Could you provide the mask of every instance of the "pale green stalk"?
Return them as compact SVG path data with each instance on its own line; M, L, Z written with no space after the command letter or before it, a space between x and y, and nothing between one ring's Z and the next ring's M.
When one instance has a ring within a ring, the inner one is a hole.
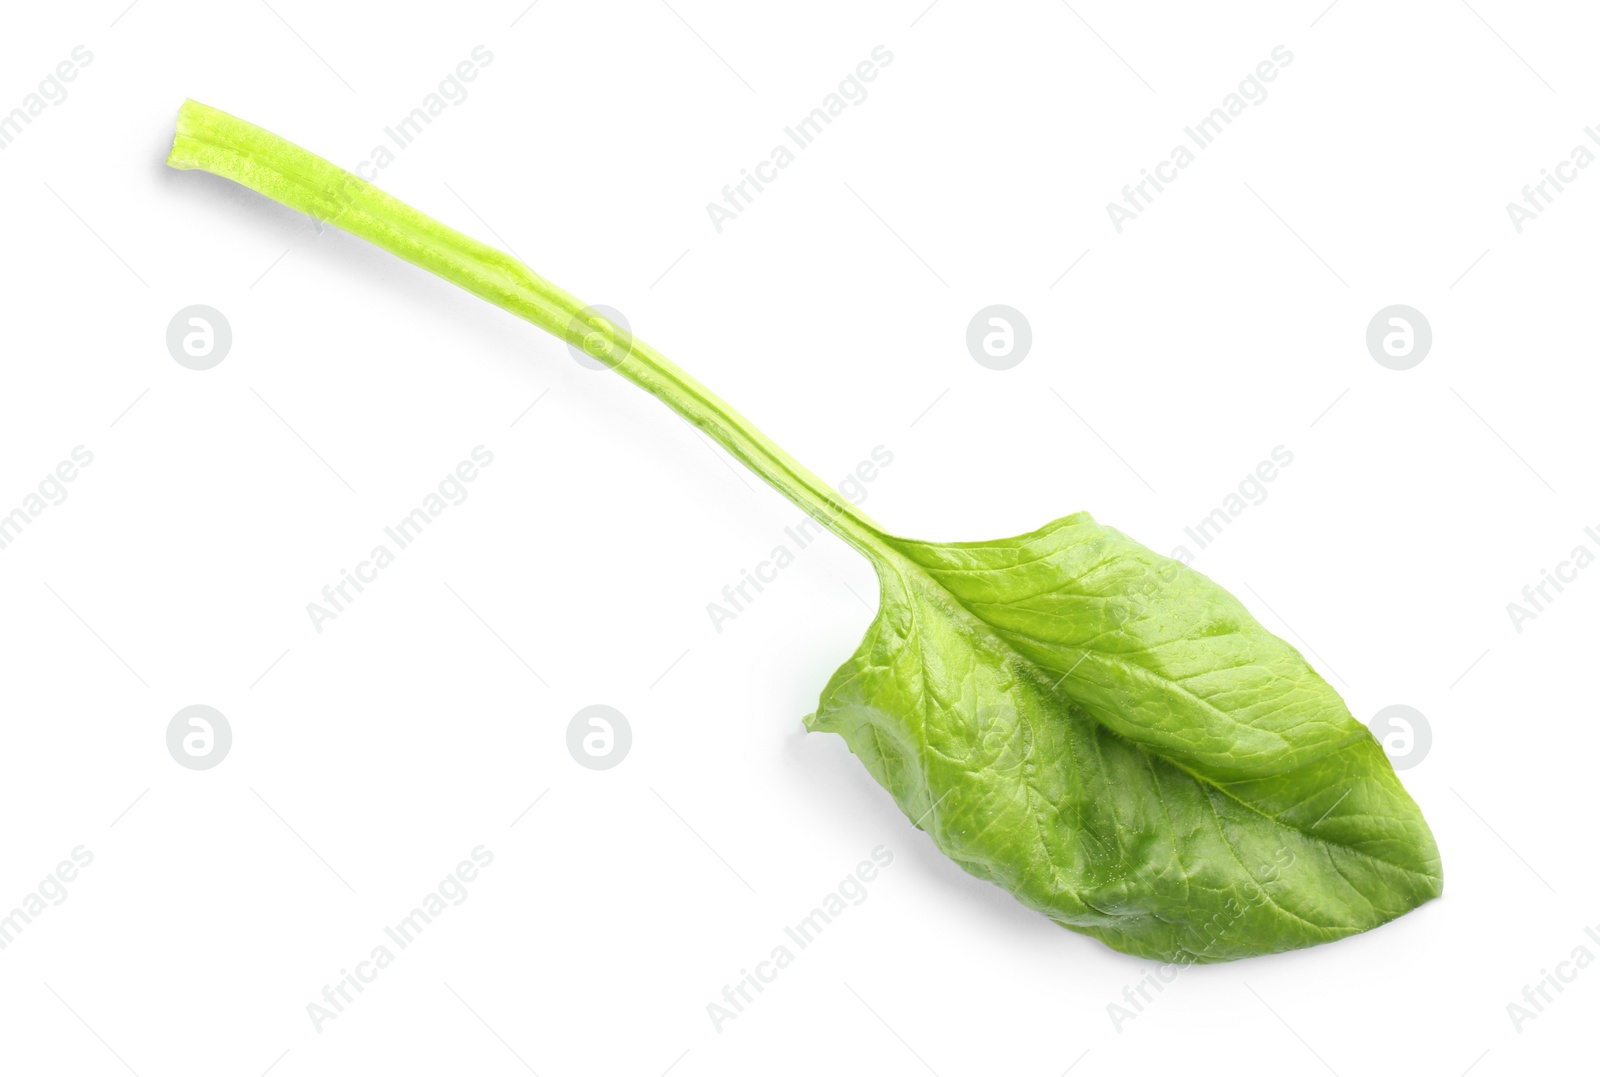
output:
M175 140L167 164L177 169L202 169L239 183L285 205L358 236L473 293L580 348L666 404L829 529L874 560L884 557L883 530L710 390L660 354L514 258L465 235L416 210L361 178L270 132L191 99L180 108Z

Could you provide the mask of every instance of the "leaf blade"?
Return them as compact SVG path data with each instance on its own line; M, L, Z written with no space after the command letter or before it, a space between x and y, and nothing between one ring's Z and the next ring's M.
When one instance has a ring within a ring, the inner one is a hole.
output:
M1443 883L1432 835L1375 741L1296 650L1261 627L1225 589L1079 513L1013 539L952 545L890 539L892 553L879 562L881 607L861 646L829 683L809 728L838 732L913 820L937 804L924 827L948 856L1061 923L1127 952L1168 960L1222 960L1304 946L1367 930L1437 896Z

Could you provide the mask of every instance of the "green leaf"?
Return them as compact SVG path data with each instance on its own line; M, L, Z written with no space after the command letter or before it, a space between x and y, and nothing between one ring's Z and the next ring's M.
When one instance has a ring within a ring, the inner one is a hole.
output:
M807 727L838 733L907 814L968 872L996 883L1057 922L1128 953L1175 962L1218 961L1312 945L1373 928L1439 895L1443 883L1433 837L1374 738L1293 648L1264 629L1230 594L1205 577L1078 513L1020 537L990 542L939 544L887 538L879 568L881 607L858 651L833 677Z
M880 609L858 652L830 681L809 727L838 732L917 826L969 872L997 883L1059 923L1133 954L1173 961L1216 961L1312 945L1375 927L1438 895L1443 884L1432 835L1375 741L1295 650L1263 629L1231 595L1210 581L1078 513L1013 540L937 545L892 537L686 372L514 258L465 236L292 142L191 100L181 108L169 165L213 172L370 241L589 352L676 411L873 563L880 578Z

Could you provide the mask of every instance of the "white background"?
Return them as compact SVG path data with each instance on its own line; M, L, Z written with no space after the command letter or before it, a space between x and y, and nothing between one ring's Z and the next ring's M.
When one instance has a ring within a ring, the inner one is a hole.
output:
M976 1073L1503 1074L1591 1068L1600 971L1587 969L1519 1032L1506 1009L1600 925L1593 843L1595 569L1516 631L1505 607L1600 525L1594 489L1594 249L1600 169L1589 169L1518 235L1505 209L1600 123L1594 12L1576 4L1182 4L671 1L344 4L115 2L12 7L0 38L0 112L16 106L79 44L94 59L0 154L5 229L0 511L15 509L78 444L94 461L0 556L5 672L0 912L26 897L78 845L95 859L0 955L0 1067L77 1074L511 1074ZM705 609L801 516L654 401L531 328L408 265L215 178L162 167L178 104L198 97L353 167L478 44L494 61L378 180L396 195L524 259L589 302L607 304L830 481L886 447L864 509L897 532L936 540L1007 536L1083 508L1166 554L1279 444L1295 461L1196 563L1304 652L1364 721L1393 703L1425 713L1434 744L1402 777L1438 835L1446 896L1378 931L1312 950L1186 971L1134 1020L1115 1025L1107 1007L1154 967L1056 927L943 858L836 739L799 725L870 620L871 570L832 537L818 541L719 634ZM320 634L305 610L480 443L495 460L427 533ZM705 210L880 43L895 57L855 105L719 235ZM1294 61L1151 208L1117 234L1105 209L1280 44ZM343 1014L317 1030L305 1009L479 844L495 861ZM706 1008L879 844L895 861L740 1017L716 1029ZM1009 372L978 366L963 342L974 311L1011 304L1032 322L1033 351ZM565 748L568 719L597 702L628 716L634 746L615 770L581 769ZM1394 302L1425 313L1435 344L1414 370L1384 370L1365 349L1367 321ZM223 711L235 741L215 770L182 769L165 748L168 720L195 702ZM220 366L194 373L167 354L166 323L196 302L222 311L235 339Z

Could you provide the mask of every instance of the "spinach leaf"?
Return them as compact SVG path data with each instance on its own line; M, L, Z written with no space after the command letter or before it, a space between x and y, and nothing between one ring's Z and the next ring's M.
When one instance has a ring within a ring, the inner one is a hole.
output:
M828 683L808 728L838 733L916 825L968 872L993 881L1057 922L1127 953L1179 963L1224 960L1312 945L1371 929L1439 895L1443 880L1432 834L1375 740L1293 648L1264 629L1225 589L1078 513L1016 538L974 543L928 543L893 536L852 506L709 390L642 342L512 258L439 223L342 169L254 125L190 100L182 107L169 165L214 172L366 239L577 345L678 412L871 561L880 581L880 608L859 649Z
M1062 924L1130 953L1170 961L1216 961L1301 947L1368 930L1440 894L1442 876L1432 835L1376 741L1293 648L1264 629L1230 594L1203 576L1078 513L1021 537L989 542L938 544L886 537L878 566L881 608L858 651L833 677L807 727L840 733L873 775L949 857Z

